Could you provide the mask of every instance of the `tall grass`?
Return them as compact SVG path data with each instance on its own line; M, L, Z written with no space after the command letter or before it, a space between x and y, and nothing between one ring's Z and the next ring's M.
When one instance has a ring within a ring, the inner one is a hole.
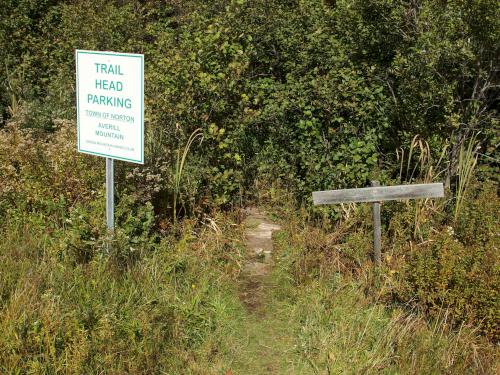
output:
M362 291L363 287L359 284L330 281L330 285L325 281L310 285L302 290L294 307L293 319L305 322L297 331L297 349L304 362L311 364L317 374L453 374L457 373L478 374L494 373L495 349L479 339L473 328L463 326L459 331L450 331L447 327L445 311L442 317L431 324L416 312L409 312L399 309L388 309L381 304L373 303L365 298Z
M431 183L439 180L447 169L443 166L448 148L448 146L443 147L437 159L433 157L428 141L422 140L417 134L412 140L406 156L405 149L396 150L396 156L400 163L399 179L400 183L411 183L415 182L424 183ZM414 228L413 237L423 240L421 228L422 224L427 221L432 212L436 212L438 208L442 203L438 201L430 199L419 199L415 201Z
M79 265L64 248L65 229L48 231L41 219L36 227L32 221L29 226L12 224L0 229L4 240L0 242L0 374L198 374L223 374L224 364L218 363L215 353L228 349L221 346L222 338L234 330L233 321L243 312L238 300L230 291L240 256L235 245L240 241L239 227L232 225L234 218L228 215L217 218L223 234L217 234L212 229L203 227L196 230L186 221L182 222L184 236L179 240L165 236L154 250L125 269L116 266L112 258L101 257Z
M458 181L455 196L454 221L456 222L461 211L466 194L476 166L478 158L476 138L478 137L476 133L466 144L462 143L458 157L458 167L457 171L458 175Z
M33 134L13 126L0 130L0 374L152 374L215 374L223 371L211 363L215 352L222 350L220 337L232 329L229 317L241 314L240 302L231 292L240 259L239 245L241 236L232 214L215 215L211 226L195 226L189 219L179 223L177 233L150 233L153 213L151 207L136 200L135 196L123 193L117 206L116 247L111 257L102 256L104 229L103 211L102 170L97 159L76 152L75 124L68 123L54 132L50 138L37 138ZM187 149L179 152L178 174L179 178L186 165Z
M410 302L405 305L388 303L388 298L398 283L401 270L397 264L398 260L392 259L382 271L382 275L375 275L362 260L370 250L370 243L363 234L358 236L355 228L348 233L328 233L321 229L308 226L299 220L289 220L285 217L284 231L278 234L276 244L276 275L283 289L280 293L290 306L288 313L289 325L295 329L296 342L294 347L304 365L308 366L314 374L443 374L447 373L488 374L498 373L498 351L495 346L480 335L477 325L464 323L455 330L451 311L442 306L435 318L431 319ZM357 225L362 231L363 225Z
M423 183L429 183L437 180L446 170L443 166L446 154L448 150L448 145L444 146L436 161L432 154L430 146L428 142L420 138L417 134L413 139L408 150L408 155L405 157L405 150L402 148L396 151L396 157L400 164L400 168L399 179L401 183L411 183L417 180ZM403 176L403 170L405 173Z
M242 262L243 235L238 212L229 214L215 213L200 226L193 220L182 220L175 233L157 234L151 239L139 203L125 205L130 231L118 245L133 254L134 261L121 264L100 254L103 204L101 172L93 159L77 155L74 145L74 125L57 130L50 141L39 143L29 135L14 129L0 132L0 290L0 373L29 373L230 374L234 357L257 362L257 357L246 357L245 336L240 323L248 319L234 287ZM409 279L397 280L408 253L387 263L374 287L371 268L365 263L371 247L371 231L362 210L346 210L346 220L332 232L310 226L307 210L296 210L294 202L284 203L290 195L276 191L271 197L279 206L284 229L276 238L274 291L271 300L283 302L260 328L264 344L275 347L275 338L283 349L281 359L292 362L290 374L385 373L498 373L495 363L495 347L482 339L465 323L457 331L450 328L452 310L443 309L438 318L430 322L420 313L405 306L393 307L388 296ZM453 245L446 254L439 243L427 252L449 261L450 269L468 266L468 253L482 254L482 247L473 252L456 242L455 236L448 241ZM468 229L473 221L484 230L484 210L476 209L498 197L489 195L471 209L466 200L461 218ZM202 136L198 129L177 154L175 190L179 194L190 146ZM484 273L459 285L469 288L477 280L487 280L483 289L473 289L473 296L494 294L495 273ZM491 258L478 259L476 269L495 268L497 244L492 244ZM453 292L462 297L454 277L439 296ZM493 220L482 235L486 241L498 226ZM427 270L442 268L424 263L422 280L427 284ZM242 324L250 332L261 322L260 318ZM475 240L479 231L471 230L463 235ZM427 147L416 143L412 156ZM463 266L451 256L466 260ZM494 305L483 304L494 314ZM484 316L472 303L469 307ZM405 228L412 225L402 221Z
M203 133L201 128L196 128L191 134L183 150L182 155L180 149L177 150L177 155L175 168L174 175L174 181L173 204L173 215L174 225L177 221L177 206L180 189L181 180L183 175L185 165L188 154L191 147L195 140L200 139L200 144L203 139Z

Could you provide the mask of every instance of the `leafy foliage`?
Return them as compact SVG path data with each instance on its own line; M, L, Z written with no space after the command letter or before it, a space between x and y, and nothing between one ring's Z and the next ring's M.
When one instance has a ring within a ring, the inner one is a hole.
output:
M54 118L74 118L73 53L76 48L141 52L146 55L147 159L153 174L161 175L161 165L175 165L176 152L196 128L203 129L205 143L194 149L183 196L189 195L193 201L185 207L191 211L210 205L227 205L248 194L256 178L292 188L302 200L307 198L311 190L329 187L365 186L370 176L382 169L393 177L397 171L393 151L409 145L416 134L427 140L433 149L438 151L448 142L451 146L446 156L451 181L457 170L459 149L467 137L479 133L480 169L492 178L498 165L496 96L498 92L496 71L499 31L496 3L492 0L474 2L452 1L448 2L388 0L298 1L217 1L208 3L196 0L142 2L135 0L90 3L82 0L69 3L55 0L27 1L8 1L1 11L7 22L2 23L0 48L6 56L0 69L1 101L4 122L24 111L24 127L51 129ZM172 194L167 187L159 195Z

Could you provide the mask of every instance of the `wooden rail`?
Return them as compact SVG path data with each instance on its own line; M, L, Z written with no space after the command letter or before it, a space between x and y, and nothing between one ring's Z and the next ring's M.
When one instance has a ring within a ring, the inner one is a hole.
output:
M333 190L313 192L313 199L314 205L322 205L339 203L362 202L373 202L374 249L373 258L376 265L380 265L381 261L381 231L380 202L390 200L429 198L437 198L444 197L444 187L442 183L404 185L388 186L379 186L379 181L372 181L372 187L362 188Z
M358 202L375 202L391 200L405 199L434 198L444 197L444 188L442 183L433 183L429 184L400 185L392 186L376 186L363 188L335 190L321 191L313 192L313 201L315 205L319 205L339 203Z

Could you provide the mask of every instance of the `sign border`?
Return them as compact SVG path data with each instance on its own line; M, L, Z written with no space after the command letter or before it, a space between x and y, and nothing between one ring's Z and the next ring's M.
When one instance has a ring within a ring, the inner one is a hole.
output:
M92 155L105 157L113 159L131 162L140 164L144 164L144 54L119 53L121 52L103 51L79 50L75 50L76 68L76 99L77 121L77 142L78 152L84 153ZM141 128L141 132L140 153L141 157L139 160L120 157L105 154L82 149L80 145L80 121L79 98L79 74L78 70L79 64L78 58L80 54L103 55L132 57L139 58L141 62L141 122L140 120Z

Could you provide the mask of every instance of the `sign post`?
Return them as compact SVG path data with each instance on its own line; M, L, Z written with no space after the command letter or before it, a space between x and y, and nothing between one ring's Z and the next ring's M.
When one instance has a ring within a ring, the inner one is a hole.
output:
M144 164L144 56L140 54L134 54L96 51L76 50L76 82L78 151L106 158L106 220L108 230L112 236L114 229L114 160L121 160L140 164Z
M112 158L106 158L106 219L108 231L113 235L114 229L114 163Z
M374 238L374 260L377 267L381 262L381 231L380 208L380 202L388 200L408 199L429 198L435 198L444 197L444 188L442 183L421 184L407 185L385 186L380 187L378 181L372 181L372 187L353 189L345 189L313 192L313 201L314 205L321 205L339 203L362 202L373 202Z

